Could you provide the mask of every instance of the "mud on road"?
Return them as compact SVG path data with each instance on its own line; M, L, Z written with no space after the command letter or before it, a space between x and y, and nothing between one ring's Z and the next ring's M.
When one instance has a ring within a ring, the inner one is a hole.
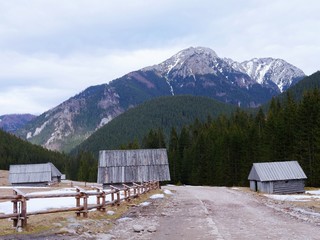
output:
M154 201L151 205L134 209L130 212L111 229L110 234L116 239L153 239L157 240L164 239L178 240L183 239L200 239L204 240L221 239L243 239L247 240L266 239L297 239L301 240L314 239L320 239L320 215L306 215L302 213L297 214L289 203L280 202L267 199L260 195L240 189L233 189L222 187L213 187L171 186L165 188L175 192L171 197ZM136 226L141 227L140 231L133 231ZM151 228L156 231L148 231Z

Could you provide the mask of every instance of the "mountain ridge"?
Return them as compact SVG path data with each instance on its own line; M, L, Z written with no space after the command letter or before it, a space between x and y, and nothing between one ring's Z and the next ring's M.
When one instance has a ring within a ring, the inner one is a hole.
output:
M37 116L30 114L7 114L5 115L1 115L0 118L0 129L2 129L7 132L11 133L15 133L18 129L23 127L24 126L29 122L35 118Z
M267 84L259 84L246 73L232 67L229 62L219 57L212 49L200 47L196 48L192 47L181 51L162 63L131 72L108 83L90 87L39 116L19 132L20 136L25 137L33 143L42 145L50 149L68 151L80 143L98 129L122 113L150 99L162 96L177 95L189 95L210 97L219 101L243 107L255 107L259 106L281 92L270 80ZM288 73L284 78L289 85L299 80L294 80ZM284 69L293 65L287 63L277 66ZM294 73L302 76L302 70L293 68ZM272 73L267 76L271 79Z

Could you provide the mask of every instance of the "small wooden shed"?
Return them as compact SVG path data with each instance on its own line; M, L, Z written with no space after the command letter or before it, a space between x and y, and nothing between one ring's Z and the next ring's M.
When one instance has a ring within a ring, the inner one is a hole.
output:
M105 185L119 183L146 182L151 181L169 181L170 179L169 167L166 149L138 149L134 150L103 150L99 152L99 158L98 173L97 182Z
M305 181L307 178L303 170L297 161L285 161L283 162L274 162L254 163L249 174L248 179L250 182L250 190L273 194L303 193L304 191Z
M38 164L28 164L14 165L10 165L9 174L9 182L13 185L26 185L39 186L48 185L60 182L62 174L51 162L46 163Z

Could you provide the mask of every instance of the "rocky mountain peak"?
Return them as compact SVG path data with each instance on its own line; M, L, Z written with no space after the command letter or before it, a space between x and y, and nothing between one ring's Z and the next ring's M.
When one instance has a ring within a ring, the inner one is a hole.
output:
M178 77L176 76L185 77L194 76L196 73L201 75L209 73L213 73L215 72L212 67L216 61L219 57L212 49L203 47L190 47L179 52L160 64L144 68L143 71L153 71L153 70L157 71L160 75L168 77L170 75L174 75L170 78Z
M90 87L74 97L38 117L24 129L21 129L20 134L32 142L53 149L66 151L89 136L99 128L123 112L144 102L155 97L171 95L193 95L206 96L223 102L245 107L255 107L259 106L286 89L303 77L304 73L299 69L281 59L265 58L257 58L240 63L230 59L218 57L215 51L202 47L190 47L179 52L160 64L144 68L127 74L106 84Z
M298 68L281 59L275 59L270 57L268 58L255 58L248 61L241 62L242 67L249 76L259 84L268 85L276 85L280 92L282 92L289 88L293 84L294 84L303 77L305 76L304 72Z

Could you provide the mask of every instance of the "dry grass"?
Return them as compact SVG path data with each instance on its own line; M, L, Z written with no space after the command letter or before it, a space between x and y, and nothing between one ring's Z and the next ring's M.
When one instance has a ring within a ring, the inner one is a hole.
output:
M8 180L9 172L9 171L4 170L0 170L0 186L8 186L9 184Z
M160 193L160 190L155 190L148 193L140 195L139 198L132 199L128 202L123 201L119 206L108 206L106 210L114 211L116 213L113 215L109 215L105 212L97 211L90 211L88 214L88 218L76 217L76 213L72 212L58 213L29 216L27 226L21 234L36 234L45 232L54 233L58 232L62 234L61 229L68 228L68 224L70 224L70 220L75 221L80 224L85 228L87 227L94 232L104 232L108 231L111 227L113 221L119 218L127 212L131 207L139 204L145 201L153 194ZM13 221L9 219L0 219L0 236L18 234L16 228L13 228ZM104 224L95 224L96 222L102 223Z

